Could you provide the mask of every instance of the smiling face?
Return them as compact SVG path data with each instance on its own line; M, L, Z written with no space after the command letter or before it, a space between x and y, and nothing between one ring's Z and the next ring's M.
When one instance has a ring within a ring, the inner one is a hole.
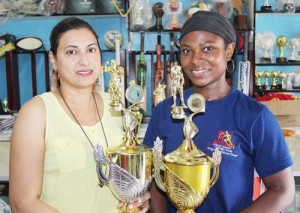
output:
M184 71L189 78L193 83L197 89L209 89L218 91L219 89L224 88L225 84L227 84L225 77L227 63L231 58L234 51L234 43L230 43L226 48L224 40L222 37L216 34L205 31L194 31L185 35L180 41L180 49L181 65Z
M58 44L57 52L55 57L50 51L50 60L54 69L58 70L61 84L67 84L78 87L84 87L91 86L95 81L98 76L101 66L100 50L98 44L97 39L93 33L89 29L85 28L81 28L79 29L74 29L67 31L61 35Z

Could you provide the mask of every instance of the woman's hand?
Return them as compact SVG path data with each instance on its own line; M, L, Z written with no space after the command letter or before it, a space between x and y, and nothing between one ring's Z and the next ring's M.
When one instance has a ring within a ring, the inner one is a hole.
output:
M127 203L119 202L118 207L118 209L121 209L121 212L125 212L128 213L132 212L139 213L146 213L150 208L149 199L150 201L151 196L149 192L146 192L145 194L138 198L133 199L131 202Z

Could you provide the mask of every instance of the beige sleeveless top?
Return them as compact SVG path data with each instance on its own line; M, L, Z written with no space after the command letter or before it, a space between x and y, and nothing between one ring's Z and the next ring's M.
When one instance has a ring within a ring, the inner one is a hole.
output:
M66 114L56 98L51 92L40 95L44 102L46 107L46 127L45 140L46 146L43 183L42 191L40 199L57 210L62 213L114 213L118 212L116 207L118 202L112 194L107 185L101 188L98 186L99 182L96 171L96 164L93 155L93 149L89 142L77 123L75 122ZM109 98L107 93L100 93L104 102L104 114L102 122L109 146L121 143L122 137L122 121L119 115L113 115L109 108ZM106 149L106 144L100 121L95 126L82 126L93 144L99 143Z

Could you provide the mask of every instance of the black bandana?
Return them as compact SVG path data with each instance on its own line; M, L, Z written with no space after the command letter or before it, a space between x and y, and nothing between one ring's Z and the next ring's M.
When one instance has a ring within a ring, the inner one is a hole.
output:
M218 35L224 38L226 42L230 43L231 42L236 42L236 32L234 27L230 20L227 18L214 12L202 11L198 11L191 17L186 21L181 29L181 33L180 37L177 42L178 46L181 38L182 38L187 34L194 31L205 31L213 33Z

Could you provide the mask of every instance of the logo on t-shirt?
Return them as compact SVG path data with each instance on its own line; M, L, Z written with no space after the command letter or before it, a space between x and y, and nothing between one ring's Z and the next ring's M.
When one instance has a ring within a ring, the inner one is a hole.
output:
M216 148L218 148L222 153L223 154L235 157L237 157L237 154L234 153L235 144L233 140L232 133L226 130L227 131L220 130L216 139L214 140L213 141L208 148L209 150L213 150Z

